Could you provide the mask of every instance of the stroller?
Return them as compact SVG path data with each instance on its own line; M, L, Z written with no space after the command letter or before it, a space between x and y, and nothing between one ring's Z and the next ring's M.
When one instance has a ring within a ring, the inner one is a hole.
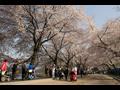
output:
M11 79L10 74L6 71L0 71L1 80L2 82L7 81L11 81Z
M29 71L28 69L28 78L29 80L33 80L34 78L34 72L31 68Z
M77 81L77 74L76 76L75 72L72 71L70 74L70 80L73 81Z

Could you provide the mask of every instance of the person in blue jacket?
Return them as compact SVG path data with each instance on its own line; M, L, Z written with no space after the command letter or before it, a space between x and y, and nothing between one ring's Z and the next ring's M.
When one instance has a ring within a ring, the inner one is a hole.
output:
M29 70L33 69L33 67L32 63L30 63L28 68Z
M31 62L28 67L29 77L28 75L29 79L33 79L33 75L34 77L33 73L34 75L33 68L33 64Z

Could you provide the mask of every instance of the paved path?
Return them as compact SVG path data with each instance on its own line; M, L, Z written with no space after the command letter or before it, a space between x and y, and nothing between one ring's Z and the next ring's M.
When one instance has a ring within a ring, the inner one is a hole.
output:
M89 75L82 78L83 79L80 78L76 81L73 82L61 80L52 80L51 78L47 79L43 79L33 80L24 81L10 82L0 83L0 85L120 85L120 82L117 81L111 77L107 75L97 74L93 74L95 75Z

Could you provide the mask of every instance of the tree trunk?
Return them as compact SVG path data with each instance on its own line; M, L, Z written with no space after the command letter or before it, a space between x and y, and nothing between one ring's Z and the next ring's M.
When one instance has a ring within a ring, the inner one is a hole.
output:
M67 61L66 66L68 70L69 68L69 63Z
M39 44L36 43L34 47L33 53L31 57L31 63L34 64L35 64L36 59L39 48Z
M58 50L55 56L54 63L57 67L57 63L58 55Z
M57 66L57 57L54 61L55 66Z
M36 59L37 53L38 52L34 52L31 58L31 63L34 64Z

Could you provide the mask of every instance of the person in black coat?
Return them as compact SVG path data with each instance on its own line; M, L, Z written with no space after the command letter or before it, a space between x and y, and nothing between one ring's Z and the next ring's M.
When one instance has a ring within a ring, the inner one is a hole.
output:
M45 67L45 75L48 76L48 68L46 64Z
M26 76L27 70L26 66L23 62L22 67L22 80L24 80Z
M59 80L63 79L64 73L62 68L59 68L58 74L59 76Z
M12 69L12 80L14 80L17 68L17 62L14 62Z
M84 73L83 68L80 68L80 73L81 79Z
M52 69L50 67L49 72L49 76L52 77Z
M65 79L66 80L67 80L68 74L68 68L66 67L64 71Z

